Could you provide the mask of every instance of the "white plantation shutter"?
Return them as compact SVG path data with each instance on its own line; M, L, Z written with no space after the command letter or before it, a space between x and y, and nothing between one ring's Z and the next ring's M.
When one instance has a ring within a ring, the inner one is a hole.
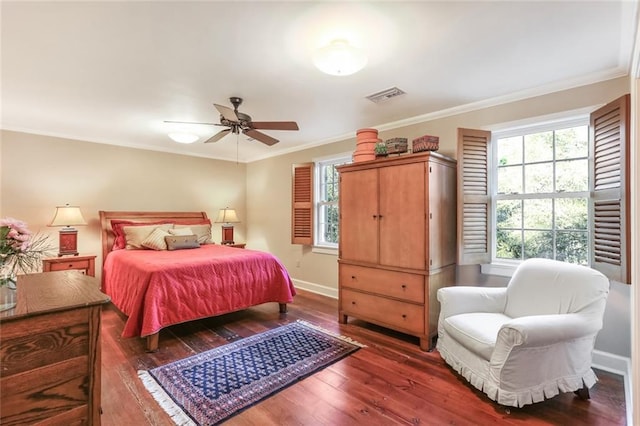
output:
M457 149L458 157L458 224L457 228L458 238L458 264L462 265L490 263L491 259L491 214L490 149L491 133L487 131L468 129L458 129L458 145Z
M292 244L313 245L313 211L314 205L313 194L314 188L313 183L314 163L307 163L293 164L292 169L292 211L291 240Z
M590 118L590 151L593 167L592 172L592 188L590 200L590 211L592 219L591 240L591 266L602 272L608 277L619 282L630 283L630 232L629 141L629 109L630 96L626 95L593 112Z

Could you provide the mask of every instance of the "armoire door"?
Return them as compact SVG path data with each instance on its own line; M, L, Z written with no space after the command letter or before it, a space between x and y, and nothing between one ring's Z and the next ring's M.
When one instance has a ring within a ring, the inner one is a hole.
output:
M426 163L421 162L379 168L379 227L380 231L379 252L379 264L383 265L415 269L425 269L426 257Z
M357 171L341 173L340 178L340 242L339 247L341 259L371 263L378 263L378 172L375 168Z

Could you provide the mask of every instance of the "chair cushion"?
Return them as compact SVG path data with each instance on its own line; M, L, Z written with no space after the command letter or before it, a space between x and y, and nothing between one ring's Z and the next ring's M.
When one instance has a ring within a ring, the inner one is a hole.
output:
M466 313L449 317L444 320L444 329L450 336L463 346L474 353L488 361L489 361L494 350L495 345L498 333L502 326L513 319L501 313Z

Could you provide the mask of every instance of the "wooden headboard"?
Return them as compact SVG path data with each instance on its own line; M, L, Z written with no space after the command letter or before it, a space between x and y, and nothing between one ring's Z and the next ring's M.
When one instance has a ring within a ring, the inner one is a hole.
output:
M208 220L206 212L151 212L129 211L99 211L101 226L102 258L103 263L113 246L115 236L111 227L111 220L115 219L122 220L129 220L137 222L153 222L165 220Z

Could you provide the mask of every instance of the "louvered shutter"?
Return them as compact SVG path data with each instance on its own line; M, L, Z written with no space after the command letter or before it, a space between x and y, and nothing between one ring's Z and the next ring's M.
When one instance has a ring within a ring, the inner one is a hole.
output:
M593 167L590 206L592 220L591 239L591 266L602 272L611 279L630 284L630 234L629 139L629 95L624 96L592 113L590 119L590 151Z
M458 157L458 222L457 230L458 254L458 263L462 265L490 263L491 259L491 214L490 149L491 133L487 131L468 129L458 129L458 145L457 149Z
M302 163L292 165L292 216L291 239L292 244L313 245L313 179L314 163Z

